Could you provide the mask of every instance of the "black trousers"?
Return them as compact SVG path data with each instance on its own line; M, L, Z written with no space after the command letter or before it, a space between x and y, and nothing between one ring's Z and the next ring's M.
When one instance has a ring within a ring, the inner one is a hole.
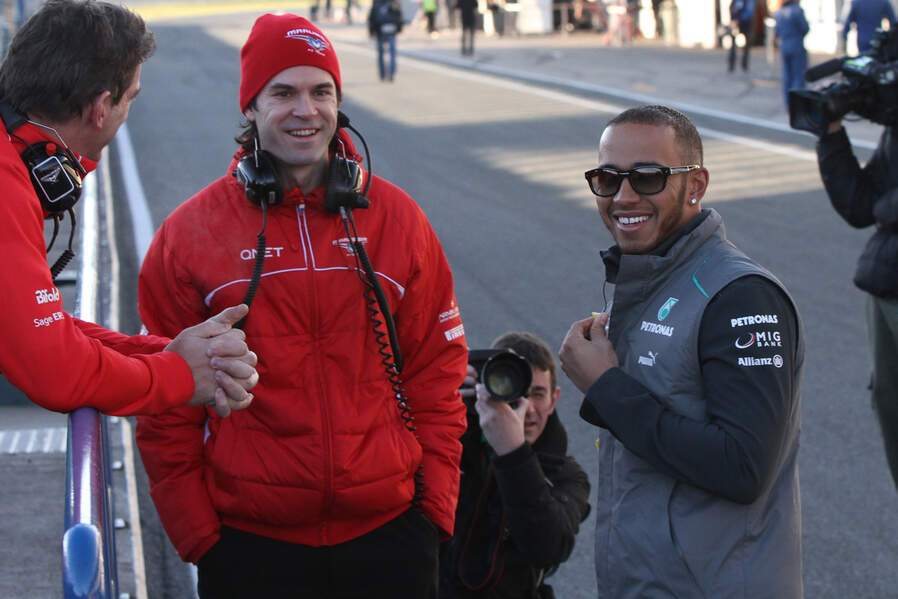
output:
M749 67L749 59L752 45L754 44L754 29L752 20L738 21L738 31L745 36L745 45L743 49L741 64L742 70L747 71ZM732 36L732 43L728 57L728 70L733 71L735 66L737 49L735 31Z
M221 530L222 538L198 562L198 592L201 599L253 599L259 597L275 597L311 599L348 599L378 597L389 597L393 599L436 599L437 593L439 536L436 527L416 509L410 509L395 519L363 536L338 545L315 547L293 544L225 527Z

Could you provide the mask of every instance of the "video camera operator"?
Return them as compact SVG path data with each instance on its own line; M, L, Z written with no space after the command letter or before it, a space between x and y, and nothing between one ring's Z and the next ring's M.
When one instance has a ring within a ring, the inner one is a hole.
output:
M479 372L471 363L461 393L467 406L468 428L462 439L461 482L454 537L441 547L440 573L440 599L515 597L520 598L551 598L555 595L544 579L571 555L579 525L589 514L589 483L587 475L576 461L567 455L567 435L555 410L561 391L557 384L556 366L552 353L543 341L531 333L509 332L494 340L492 347L510 350L526 361L524 367L530 369L529 396L498 399L481 384L476 384Z
M875 230L859 259L854 278L855 285L868 294L866 313L869 340L873 363L871 383L872 401L878 415L889 465L894 482L898 485L898 132L895 124L886 125L870 160L864 167L860 167L842 123L839 119L829 124L825 134L820 137L816 146L821 177L833 207L851 226L861 229L875 224Z
M868 48L861 56L836 58L807 69L804 76L807 81L829 81L820 89L789 92L790 125L794 128L810 132L818 137L816 148L822 180L833 207L854 228L876 227L859 260L854 277L856 286L868 293L867 310L868 337L873 361L871 381L872 402L878 415L892 477L898 487L898 169L898 29L877 31ZM843 117L850 112L885 127L871 158L864 167L860 166L842 124ZM836 74L840 75L836 81L823 79Z

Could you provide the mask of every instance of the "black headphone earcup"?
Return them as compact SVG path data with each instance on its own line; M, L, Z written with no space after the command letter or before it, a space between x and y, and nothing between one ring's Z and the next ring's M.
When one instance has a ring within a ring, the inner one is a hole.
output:
M334 155L330 161L325 202L325 207L329 212L338 213L341 207L350 209L359 208L365 208L369 207L369 201L361 195L362 187L362 173L359 164L342 156Z
M57 213L69 210L80 199L83 169L77 164L74 156L67 150L60 151L54 143L40 142L29 146L20 156L29 172L33 186L44 210L51 213Z
M269 206L280 204L283 200L283 193L277 173L273 156L268 151L260 149L240 159L233 174L244 187L248 200L255 205L260 205L264 198Z
M51 213L58 213L66 211L73 207L80 197L83 177L87 174L73 153L64 144L61 149L58 144L44 141L28 145L20 155L29 173L32 184L44 210ZM0 117L10 137L15 137L23 143L27 143L13 132L28 122L27 116L6 103L0 103Z

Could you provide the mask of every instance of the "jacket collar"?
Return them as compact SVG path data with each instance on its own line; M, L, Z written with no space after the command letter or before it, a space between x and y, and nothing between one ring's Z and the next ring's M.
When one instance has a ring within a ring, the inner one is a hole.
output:
M61 142L49 132L42 128L35 125L30 122L26 122L12 132L8 132L4 129L11 143L18 153L22 153L28 145L44 142L53 143L61 147ZM70 149L75 157L87 173L94 171L97 167L98 163L86 157L78 155L77 153Z
M703 209L700 213L679 228L648 254L633 254L623 255L616 244L600 253L605 266L606 282L617 284L622 265L626 267L627 274L636 268L640 277L652 276L651 273L666 269L668 265L677 262L682 255L690 251L709 236L719 229L721 235L725 236L722 218L714 209Z
M554 411L547 420L546 425L542 433L533 445L534 452L542 454L552 454L563 457L567 454L568 441L566 432L558 416L557 411Z
M306 203L314 207L323 207L327 188L326 184L304 194L297 186L284 191L284 204L295 205ZM339 129L330 149L329 159L333 158L338 147L341 154L345 151L346 157L363 165L363 158L357 151L349 134L343 129ZM240 147L235 153L228 169L228 173L234 185L241 187L234 174L239 161L250 154ZM370 175L365 169L362 169L363 184ZM341 140L341 146L336 140Z

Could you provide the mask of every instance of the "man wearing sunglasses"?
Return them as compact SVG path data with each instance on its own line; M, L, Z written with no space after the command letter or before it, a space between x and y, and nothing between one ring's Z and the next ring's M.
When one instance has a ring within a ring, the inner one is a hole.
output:
M573 323L559 353L563 370L585 395L580 417L599 427L599 473L597 501L596 569L599 597L761 597L798 598L802 596L800 503L797 464L803 344L796 307L779 280L727 241L721 215L700 206L709 182L698 132L686 116L662 105L629 109L610 121L599 140L598 168L585 173L600 213L617 244L603 253L607 282L615 285L613 300L605 313Z

